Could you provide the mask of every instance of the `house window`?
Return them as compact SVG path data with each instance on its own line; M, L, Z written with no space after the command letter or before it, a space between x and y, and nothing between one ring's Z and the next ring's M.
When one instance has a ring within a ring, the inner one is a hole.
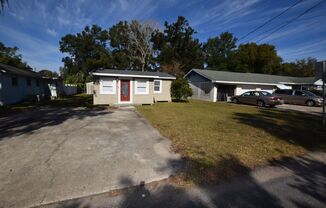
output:
M154 80L154 93L161 93L162 91L162 80Z
M17 77L12 77L12 86L18 86L18 81Z
M111 78L102 78L100 81L100 94L115 94L116 90L116 80L115 80Z
M31 78L29 76L26 80L27 86L31 86Z
M148 94L148 87L149 89L148 84L149 86L148 80L136 80L135 83L136 87L135 90L135 94Z

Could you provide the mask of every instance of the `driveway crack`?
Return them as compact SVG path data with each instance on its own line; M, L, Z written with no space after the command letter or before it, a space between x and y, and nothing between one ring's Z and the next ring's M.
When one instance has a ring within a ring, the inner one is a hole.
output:
M65 133L65 138L59 143L57 145L54 149L50 154L48 158L44 162L46 166L50 172L51 173L51 177L50 182L48 186L48 189L51 189L53 185L53 182L55 178L55 175L50 163L50 161L56 153L56 152L60 150L60 149L63 145L68 139L67 133L66 135ZM45 199L47 194L46 191L45 191L43 195L42 200L40 201L41 205Z

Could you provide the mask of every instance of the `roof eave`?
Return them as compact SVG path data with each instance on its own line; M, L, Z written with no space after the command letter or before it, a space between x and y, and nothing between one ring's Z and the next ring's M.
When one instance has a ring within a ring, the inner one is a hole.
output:
M95 72L90 74L92 74L92 75L96 76L100 76L117 77L126 77L143 78L164 79L169 79L173 80L177 78L175 77L162 77L158 76L144 75L139 75L125 74L121 74L105 73L101 73Z

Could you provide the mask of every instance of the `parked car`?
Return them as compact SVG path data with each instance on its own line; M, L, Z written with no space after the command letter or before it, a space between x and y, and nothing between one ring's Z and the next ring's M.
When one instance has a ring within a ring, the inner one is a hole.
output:
M323 102L323 98L319 96L318 96L313 93L309 91L303 90L294 90L288 89L286 90L276 90L273 94L276 96L281 97L284 101L286 103L291 104L295 104L311 106L321 106Z
M275 96L270 93L266 91L249 91L237 96L233 96L231 99L233 103L237 103L250 104L257 105L260 107L268 106L273 107L276 105L280 105L284 103L281 97Z

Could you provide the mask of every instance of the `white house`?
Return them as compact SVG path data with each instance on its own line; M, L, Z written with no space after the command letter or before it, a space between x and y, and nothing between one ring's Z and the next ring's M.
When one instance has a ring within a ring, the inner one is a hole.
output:
M313 86L313 87L317 88L319 83L315 77L296 77L284 76L272 75L253 73L244 73L224 71L207 70L197 69L191 69L184 77L188 80L193 91L193 95L192 98L199 99L207 100L215 102L218 101L225 101L228 97L241 94L247 91L256 90L262 90L272 92L276 89L307 89Z

